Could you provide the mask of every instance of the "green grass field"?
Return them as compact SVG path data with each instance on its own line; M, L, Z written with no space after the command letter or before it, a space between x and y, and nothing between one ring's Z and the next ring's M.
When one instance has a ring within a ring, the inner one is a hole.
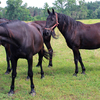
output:
M72 50L68 48L66 44L64 39L58 30L56 28L56 33L59 34L59 38L58 39L54 39L52 38L51 42L54 52L53 63L53 67L49 68L47 67L48 65L48 59L47 61L44 57L43 66L43 68L45 73L45 77L44 79L40 79L40 69L39 67L35 67L38 61L38 55L33 56L33 70L34 76L33 78L35 86L36 96L34 97L33 98L30 94L29 96L30 88L30 81L27 81L26 79L28 66L27 68L27 61L24 59L20 59L18 60L17 75L15 83L15 94L11 96L8 96L7 92L10 90L11 80L11 72L8 76L4 74L6 70L6 56L5 52L4 47L1 46L0 49L0 100L100 100L100 49L94 50L88 51L90 50L80 50L84 65L85 65L86 71L86 75L82 75L81 72L82 71L79 63L79 72L77 77L74 77L73 74L75 70L74 60ZM83 20L81 21L87 24L93 23L100 22L100 20Z

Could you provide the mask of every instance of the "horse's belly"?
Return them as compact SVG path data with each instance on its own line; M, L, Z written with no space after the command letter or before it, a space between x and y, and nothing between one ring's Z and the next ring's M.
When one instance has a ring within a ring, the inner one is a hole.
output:
M92 46L92 42L90 45L84 45L80 46L80 49L92 49L90 50L95 49L96 49L100 48L100 44L95 45L93 44Z
M36 54L37 53L42 49L43 45L43 39L40 38L39 41L35 42L34 46L34 50L33 54Z

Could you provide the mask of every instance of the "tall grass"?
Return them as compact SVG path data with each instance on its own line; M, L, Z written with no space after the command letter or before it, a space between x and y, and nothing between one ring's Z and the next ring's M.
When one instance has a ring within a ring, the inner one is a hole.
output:
M74 63L72 50L68 48L65 41L63 37L57 29L56 28L56 33L59 34L59 38L57 39L51 39L51 43L54 51L53 63L53 67L49 68L47 67L48 65L48 61L44 58L43 64L43 68L45 73L45 77L44 79L40 79L40 69L39 67L35 67L37 63L38 59L38 55L33 56L33 70L34 76L33 78L35 86L36 96L34 97L33 98L30 94L29 96L30 88L30 81L28 81L26 80L27 72L27 61L24 59L19 59L18 63L17 72L17 76L15 82L15 94L12 96L8 96L7 92L10 90L11 80L11 72L8 76L4 74L6 70L6 62L4 46L3 48L1 45L0 50L0 100L99 100L100 98L100 49L94 50L80 50L84 65L85 65L86 69L86 75L82 75L81 72L81 68L79 64L79 72L77 77L74 77L73 74L75 70L75 66ZM82 20L82 22L88 24L87 22ZM92 19L91 22L93 22Z

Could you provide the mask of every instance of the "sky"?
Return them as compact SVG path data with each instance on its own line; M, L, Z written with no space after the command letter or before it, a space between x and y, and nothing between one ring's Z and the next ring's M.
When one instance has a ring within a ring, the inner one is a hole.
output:
M34 7L43 8L45 2L46 3L47 2L50 7L54 6L51 4L55 2L55 0L22 0L24 5L26 3L27 3L27 7L32 6L30 7ZM7 0L0 0L1 2L0 7L4 7L3 8L7 6L6 3ZM84 0L87 2L93 1L92 2L96 1L100 1L100 0Z

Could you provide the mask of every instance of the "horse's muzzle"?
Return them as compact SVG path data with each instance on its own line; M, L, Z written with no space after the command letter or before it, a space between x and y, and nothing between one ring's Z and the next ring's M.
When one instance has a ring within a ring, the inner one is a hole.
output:
M52 31L50 30L45 30L44 35L49 36L51 35Z

